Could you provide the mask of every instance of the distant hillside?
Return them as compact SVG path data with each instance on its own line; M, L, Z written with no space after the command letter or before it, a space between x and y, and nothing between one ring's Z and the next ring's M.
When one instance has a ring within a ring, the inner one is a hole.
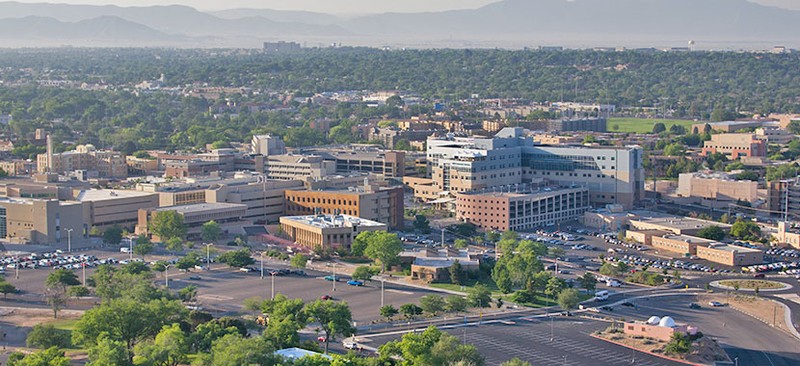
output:
M126 44L140 46L146 44L159 44L183 41L180 37L171 36L142 25L116 17L107 16L73 22L62 22L53 18L29 16L30 17L0 19L0 40L9 41L16 46L35 45L39 42L65 44L80 46L85 45L113 45Z
M220 18L227 19L235 19L251 17L260 17L274 21L283 22L301 23L317 25L325 25L336 24L342 20L338 17L334 15L321 13L298 11L288 11L264 9L239 8L241 9L233 9L209 12L211 14Z

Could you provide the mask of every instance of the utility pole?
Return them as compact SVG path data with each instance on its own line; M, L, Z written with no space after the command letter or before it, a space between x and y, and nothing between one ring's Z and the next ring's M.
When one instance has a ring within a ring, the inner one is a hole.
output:
M69 229L65 229L66 232L67 230L68 236L68 253L71 253L71 232L74 230L71 228Z
M206 270L209 270L209 272L211 268L210 265L210 246L211 246L215 245L212 243L208 243L204 245L206 245L207 253L207 263Z

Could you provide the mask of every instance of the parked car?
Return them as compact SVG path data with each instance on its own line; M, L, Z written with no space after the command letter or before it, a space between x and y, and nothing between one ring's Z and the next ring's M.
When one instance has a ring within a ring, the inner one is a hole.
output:
M352 341L346 340L342 343L345 349L355 350L359 348L359 347L358 343Z
M755 278L764 278L766 277L764 273L758 273L753 276Z
M690 303L689 305L690 309L699 309L702 307L699 304L695 303Z
M324 277L324 279L327 281L336 281L338 282L340 278L338 276L332 275L329 275Z
M332 296L328 295L323 295L319 298L322 300L332 300L333 298Z
M202 280L202 278L200 276L194 275L187 278L190 280Z
M717 301L710 301L709 304L710 306L715 307L721 307L725 305Z
M364 282L363 281L355 280L351 280L347 282L348 285L355 286L363 286L364 284Z

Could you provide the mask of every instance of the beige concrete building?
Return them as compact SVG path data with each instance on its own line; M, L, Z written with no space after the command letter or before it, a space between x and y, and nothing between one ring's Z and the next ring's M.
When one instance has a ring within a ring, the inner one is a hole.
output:
M703 245L707 246L715 241L686 235L668 235L661 237L652 237L652 246L657 249L669 251L684 256L693 255L697 255L697 249L699 245Z
M701 154L705 156L714 153L721 153L732 159L737 159L740 157L763 157L767 155L767 145L765 141L756 138L757 135L745 133L727 133L723 134L716 134L712 135L711 140L704 142L704 147Z
M336 162L324 160L322 156L314 155L293 155L282 155L270 156L265 161L264 171L268 178L272 180L301 180L308 177L316 179L320 179L323 177L336 174Z
M0 237L14 243L33 244L39 244L43 245L66 242L69 234L72 240L79 240L88 236L89 228L84 222L84 208L81 202L40 199L6 198L0 198Z
M671 317L657 318L659 317L653 317L647 322L626 322L623 326L623 333L632 337L641 337L654 339L666 342L670 341L674 333L681 333L685 334L689 331L689 327L686 325L677 325ZM696 333L697 329L696 328L692 331Z
M366 187L351 187L345 190L296 191L290 190L285 191L285 214L291 216L322 214L332 215L341 214L358 217L387 224L391 229L402 229L404 225L404 189L400 187L382 189L382 188L368 186Z
M136 234L145 235L153 235L148 229L149 221L161 212L170 211L174 211L183 217L184 224L187 229L187 237L190 239L199 238L201 233L202 225L212 220L219 224L226 233L233 234L244 234L243 226L253 225L252 223L242 219L246 215L247 206L242 204L214 203L200 203L200 204L166 207L155 209L140 209L138 212L138 223L136 227ZM154 240L159 240L158 237L153 236Z
M85 223L91 227L96 227L102 230L115 225L125 228L133 229L138 221L138 211L141 209L153 209L158 207L158 194L152 193L123 190L92 189L88 190L79 190L73 192L74 200L80 202L84 203L85 217Z
M576 136L566 136L554 135L542 134L538 134L533 137L534 142L544 145L559 145L579 143L580 139Z
M734 201L740 201L755 202L758 198L758 191L757 193L758 182L743 180L737 180L729 174L721 172L697 172L680 174L677 194L682 197L691 198L695 198L699 200L710 200L727 202Z
M760 250L725 244L723 243L712 243L707 246L697 246L696 251L697 257L716 263L729 266L746 266L764 263L764 252Z
M778 222L778 231L772 234L772 238L779 244L784 244L800 250L800 232L795 231L790 229L785 222Z
M763 127L755 130L754 132L757 139L763 140L770 144L785 144L789 142L797 136L785 129L780 128L776 127Z
M634 213L624 211L622 207L618 205L607 205L605 208L590 210L584 213L582 220L582 223L586 226L598 229L605 232L608 231L613 231L617 232L626 227L632 219L637 219L639 216Z
M456 218L461 221L471 223L485 230L516 231L523 231L535 228L553 225L581 218L585 212L591 208L588 189L582 187L564 189L545 187L539 187L522 186L507 192L487 192L459 193L456 197Z
M311 249L324 248L349 248L356 236L365 231L386 231L389 227L385 224L346 215L310 215L308 216L286 216L280 218L280 227L283 234L298 245Z
M662 237L669 234L668 232L659 230L626 230L625 234L625 238L648 246L652 246L652 237Z
M266 156L282 155L286 153L286 148L284 143L281 138L269 135L254 135L251 141L251 153Z
M717 226L729 232L731 225L717 222L684 217L680 217L660 215L650 216L640 215L639 219L630 220L630 227L636 230L660 230L670 232L676 235L695 235L704 228L710 226Z
M98 150L92 145L78 145L74 151L69 151L61 153L39 154L37 157L37 165L39 173L51 172L61 174L65 174L79 170L90 171L96 171L100 178L110 178L121 179L127 177L127 164L125 155L119 152L102 150Z

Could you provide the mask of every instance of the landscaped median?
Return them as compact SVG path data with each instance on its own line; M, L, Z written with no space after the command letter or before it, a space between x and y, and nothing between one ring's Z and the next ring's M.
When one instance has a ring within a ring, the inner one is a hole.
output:
M727 290L742 291L752 291L756 292L765 291L779 291L791 289L791 285L782 282L756 279L731 279L729 280L724 280L714 281L710 283L710 286Z
M695 336L685 336L680 342L674 339L669 342L638 336L625 335L620 328L613 325L605 330L594 333L590 336L615 344L666 359L691 365L709 365L719 361L729 361L726 353L715 341L699 333Z

